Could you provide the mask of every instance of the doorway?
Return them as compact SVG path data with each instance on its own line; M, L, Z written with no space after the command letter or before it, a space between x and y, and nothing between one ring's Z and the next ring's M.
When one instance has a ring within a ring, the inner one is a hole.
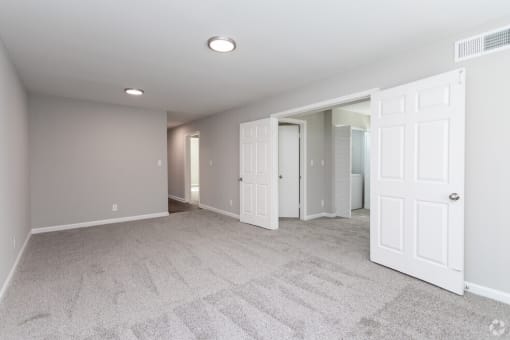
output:
M199 148L200 140L198 135L190 137L190 203L194 204L198 204L200 199L200 193L199 170Z
M300 218L300 205L301 199L300 195L301 189L300 148L300 125L286 122L279 122L278 144L279 150L279 158L278 162L279 172L279 192L284 194L279 195L279 218Z
M185 201L194 205L200 205L200 135L199 131L186 135L186 149L185 156L186 154L185 167Z
M333 105L344 106L357 100L370 99L371 133L364 134L360 140L370 141L371 147L358 159L370 159L369 182L360 186L369 189L370 211L370 260L462 295L464 290L464 204L463 197L464 183L465 69L459 69L388 89L369 91L314 104L274 114L268 119L263 120L264 142L270 144L270 152L260 153L268 158L263 163L267 165L275 164L272 160L278 161L278 138L278 125L271 122L281 118L323 112L323 118L316 119L308 128L329 124ZM309 192L305 199L308 204L306 219L339 216L339 206L348 207L345 212L351 216L352 196L352 147L337 148L334 143L325 143L323 136L332 140L336 138L336 130L325 128L323 135L310 136L307 147L310 157L305 164L311 180L314 173L334 181L334 185L325 185L319 176L315 176L316 184L308 183ZM279 168L274 166L263 190L272 198L270 211L263 210L266 217L278 216L279 204L278 176ZM352 143L352 125L338 126L346 133L340 136ZM344 162L335 162L336 154L344 151L349 154ZM278 229L278 219L270 228ZM367 174L359 174L359 180L366 178ZM243 157L241 157L241 175L243 175ZM337 170L340 163L343 170L341 174ZM335 192L342 192L342 197L335 196ZM241 194L241 206L246 202ZM336 190L339 185L343 186L343 190ZM311 142L316 142L319 147L314 147Z
M301 202L300 216L304 221L324 217L340 217L351 218L351 210L366 209L357 213L368 215L368 206L364 202L370 198L364 191L371 177L367 174L369 161L368 144L364 141L370 127L370 98L360 100L326 108L319 111L311 111L279 119L278 153L279 163L279 217L297 217L297 208L290 211L289 207L296 207ZM290 174L290 178L301 176L300 180L285 181L286 176L283 172ZM302 133L298 143L298 126ZM298 147L300 145L299 162L297 161ZM300 194L295 193L299 188Z
M334 128L334 141L333 139L335 178L335 192L334 199L337 205L335 211L337 216L350 218L354 210L364 210L357 213L364 213L368 215L370 207L369 200L370 202L370 146L369 142L370 138L371 116L371 100L362 100L341 105L332 109L332 120Z

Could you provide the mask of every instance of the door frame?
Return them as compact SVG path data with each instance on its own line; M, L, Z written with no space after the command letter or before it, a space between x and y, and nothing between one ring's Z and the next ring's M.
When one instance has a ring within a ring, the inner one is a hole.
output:
M300 165L299 163L300 171L300 179L299 183L300 187L299 189L300 195L300 203L299 216L300 220L306 220L307 212L307 166L306 168L307 160L307 121L298 119L288 118L278 118L278 122L294 124L299 125L300 129L299 131L300 135ZM277 143L280 141L277 139ZM279 197L279 191L278 193L278 199ZM278 143L277 148L278 150Z
M191 176L190 171L191 171L190 138L197 136L200 138L200 131L196 131L185 134L185 148L184 153L185 157L184 164L184 199L186 203L191 203ZM199 153L199 160L198 164L199 170L199 186L201 182L200 177L200 151ZM200 204L200 194L197 204Z
M373 88L367 90L329 99L298 107L270 114L269 117L274 119L277 124L271 124L272 134L277 142L278 138L278 126L277 121L285 118L292 119L288 117L305 113L319 112L330 108L355 101L367 99L370 100L373 94L379 91L379 88ZM274 188L273 193L273 197L276 198L272 200L271 212L273 212L279 217L279 204L278 200L279 196L278 179L278 167L273 167L273 178L275 179L273 183ZM271 144L271 146L273 157L278 162L278 142ZM278 218L276 218L275 225L278 229ZM305 163L304 170L306 174L307 163ZM308 201L305 195L304 204ZM305 219L308 217L304 214ZM302 190L305 191L306 187Z
M362 204L362 209L366 209L366 191L365 187L367 182L367 178L370 179L370 172L367 172L366 168L370 169L369 164L370 166L370 155L367 154L366 150L367 140L367 136L366 134L370 132L370 129L361 128L346 124L335 124L334 127L350 126L351 130L350 148L352 149L352 131L358 131L363 132L363 137L364 147L363 151L362 158L364 173L363 177ZM352 177L350 183L349 197L349 201L352 202ZM350 163L351 172L352 174L352 150L351 152ZM351 212L352 210L352 203L351 205Z

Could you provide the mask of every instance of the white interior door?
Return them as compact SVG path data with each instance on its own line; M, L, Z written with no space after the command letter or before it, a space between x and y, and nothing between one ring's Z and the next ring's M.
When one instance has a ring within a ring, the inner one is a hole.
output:
M274 161L273 145L276 141L277 136L273 136L274 127L271 125L278 124L275 119L269 118L246 123L240 124L240 218L241 222L247 223L270 229L277 229L277 213L278 207L273 204L273 196L278 193L274 183L272 167L277 165L277 159ZM276 125L276 133L279 132Z
M299 175L300 162L299 157L300 152L299 127L298 125L280 125L278 135L279 179L279 216L284 217L299 218L299 212L300 180Z
M370 151L370 132L366 131L368 132L365 132L365 140L364 147L365 145L364 158L364 194L364 208L366 209L370 209L370 191L371 193L370 186L370 158L371 160Z
M338 126L334 128L334 158L335 162L334 167L335 191L335 210L337 216L349 218L351 217L351 187L352 159L351 155L352 151L352 131L351 126Z
M395 269L459 294L463 294L464 278L464 169L465 93L464 70L457 70L376 93L372 99L371 190L371 260L375 262Z

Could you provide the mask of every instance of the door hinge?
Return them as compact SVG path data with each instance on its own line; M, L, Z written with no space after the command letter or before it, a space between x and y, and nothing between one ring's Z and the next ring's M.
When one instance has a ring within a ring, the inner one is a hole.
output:
M465 73L463 69L461 70L459 70L458 77L458 84L461 85L464 83Z

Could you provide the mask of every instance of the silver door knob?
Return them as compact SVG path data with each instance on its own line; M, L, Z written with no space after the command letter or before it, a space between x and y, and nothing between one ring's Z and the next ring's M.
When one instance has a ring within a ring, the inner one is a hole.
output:
M284 177L281 175L279 175L279 178L282 179Z
M452 193L449 195L449 199L453 201L458 201L460 199L460 195L456 193Z
M243 180L242 176L241 178L240 176L238 180L240 181L238 182L240 182L244 181Z

